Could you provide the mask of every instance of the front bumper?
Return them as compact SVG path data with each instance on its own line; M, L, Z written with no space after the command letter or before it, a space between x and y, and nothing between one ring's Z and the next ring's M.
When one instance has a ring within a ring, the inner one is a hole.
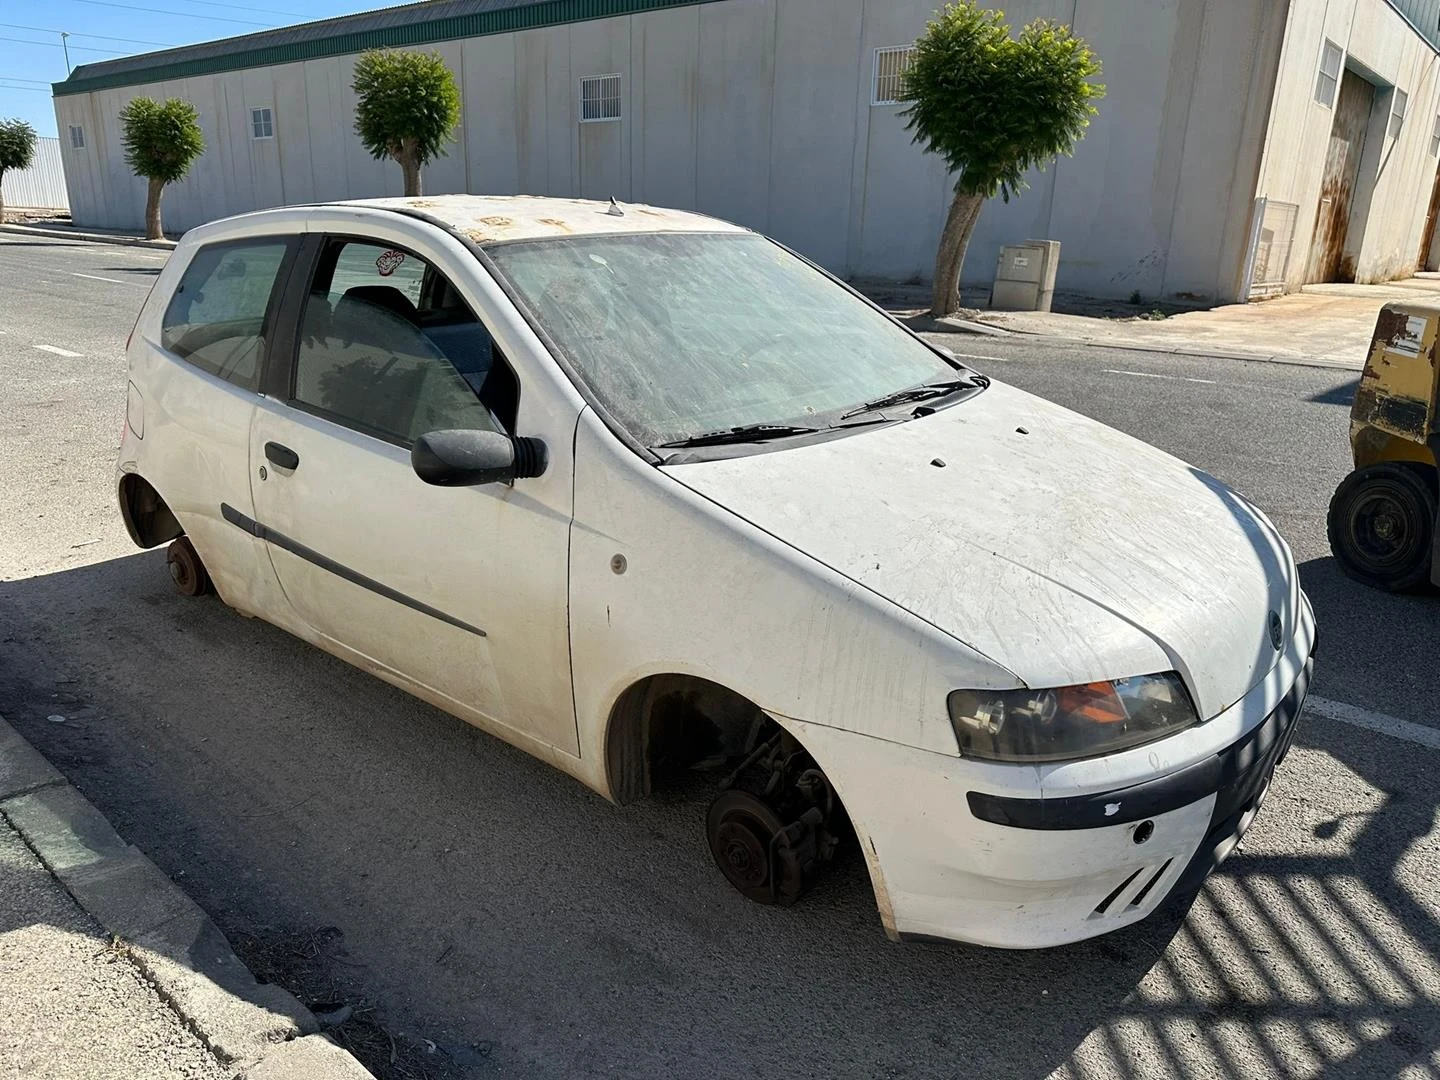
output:
M1067 944L1103 934L1146 918L1173 893L1196 887L1235 848L1265 799L1273 772L1288 752L1303 708L1313 665L1313 618L1306 607L1307 625L1269 679L1225 714L1193 730L1190 739L1214 738L1227 729L1237 731L1227 742L1153 778L1113 788L1093 783L1075 793L1058 791L1037 799L987 794L971 762L803 724L797 733L826 770L853 819L870 869L883 921L892 937L939 938L1005 948L1038 948ZM1136 750L1163 764L1162 752L1153 744ZM1047 789L1037 768L1036 790Z

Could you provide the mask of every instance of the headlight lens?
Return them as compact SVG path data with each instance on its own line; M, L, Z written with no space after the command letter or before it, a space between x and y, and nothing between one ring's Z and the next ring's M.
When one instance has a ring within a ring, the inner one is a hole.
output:
M1179 732L1198 722L1197 713L1182 680L1173 672L1051 689L998 691L957 689L948 696L948 709L961 753L967 757L1004 762L1053 762L1105 755L1133 747Z

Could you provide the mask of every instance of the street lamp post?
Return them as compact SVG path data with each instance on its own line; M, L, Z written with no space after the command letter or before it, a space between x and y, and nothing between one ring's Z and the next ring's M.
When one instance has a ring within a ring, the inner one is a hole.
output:
M67 78L71 71L71 66L68 54L68 38L70 34L62 31L59 35L62 40L62 48L64 51L64 56L67 69Z

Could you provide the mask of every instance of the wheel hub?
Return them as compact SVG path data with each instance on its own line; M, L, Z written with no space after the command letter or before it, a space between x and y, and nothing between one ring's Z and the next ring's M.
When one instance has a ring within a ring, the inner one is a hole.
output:
M717 842L723 862L722 869L727 877L740 889L754 889L764 885L768 876L768 859L765 846L757 835L743 823L728 819L717 828Z

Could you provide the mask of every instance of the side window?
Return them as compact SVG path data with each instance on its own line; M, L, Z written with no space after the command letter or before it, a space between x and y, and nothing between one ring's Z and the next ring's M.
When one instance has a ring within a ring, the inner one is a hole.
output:
M518 401L518 383L486 329L445 277L410 252L362 241L332 240L322 253L302 313L292 400L333 420L406 446L427 432L452 427L513 432Z
M162 319L162 345L170 352L203 370L252 391L258 388L263 357L265 316L287 249L287 241L274 239L213 245L199 250L187 267Z

